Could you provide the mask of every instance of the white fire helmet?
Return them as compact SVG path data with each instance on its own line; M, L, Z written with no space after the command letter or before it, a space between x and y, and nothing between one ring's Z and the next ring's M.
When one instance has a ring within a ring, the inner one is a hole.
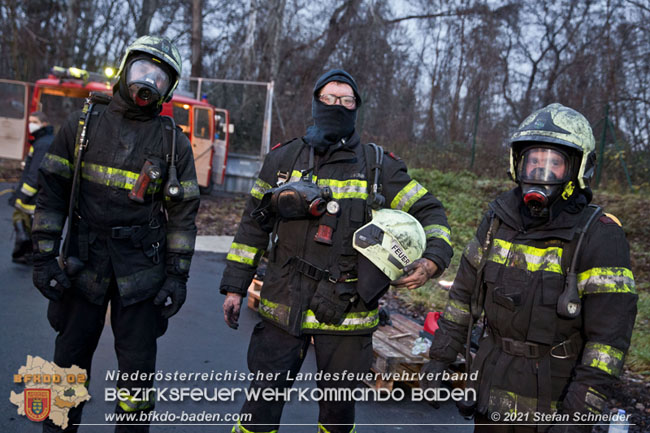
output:
M403 211L388 209L382 209L372 212L372 220L354 233L353 247L363 255L392 280L400 278L403 274L403 268L421 257L426 247L426 236L421 224L411 215Z

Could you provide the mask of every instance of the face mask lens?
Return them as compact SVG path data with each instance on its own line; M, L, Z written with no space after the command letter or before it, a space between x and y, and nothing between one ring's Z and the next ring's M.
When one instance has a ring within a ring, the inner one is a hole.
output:
M130 66L126 78L128 87L130 87L134 84L136 84L154 89L161 95L167 91L171 79L161 66L147 59L140 59L133 62Z
M522 154L519 164L519 179L524 182L535 183L560 183L570 179L570 175L569 162L566 156L562 153L549 148L530 148Z

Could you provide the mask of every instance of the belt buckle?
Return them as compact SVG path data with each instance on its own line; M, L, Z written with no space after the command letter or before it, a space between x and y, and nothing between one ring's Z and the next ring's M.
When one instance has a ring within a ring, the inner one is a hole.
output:
M122 234L121 232L124 227L121 226L111 227L111 237L114 239L120 239Z
M552 347L549 352L551 356L557 359L567 359L572 357L573 355L568 353L567 345L570 340L566 340ZM557 355L553 353L555 349L559 348L560 347L564 350L564 355Z

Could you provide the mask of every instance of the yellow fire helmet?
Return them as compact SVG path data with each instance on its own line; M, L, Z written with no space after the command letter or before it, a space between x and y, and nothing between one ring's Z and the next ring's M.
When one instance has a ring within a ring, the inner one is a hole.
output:
M364 256L392 280L400 278L403 274L402 268L421 257L426 247L426 236L421 224L411 215L403 211L388 209L372 210L372 220L354 232L353 247Z

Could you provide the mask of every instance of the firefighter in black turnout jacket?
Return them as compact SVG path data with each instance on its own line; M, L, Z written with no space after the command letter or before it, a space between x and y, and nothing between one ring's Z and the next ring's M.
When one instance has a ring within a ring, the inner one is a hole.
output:
M418 183L410 178L402 161L361 143L355 131L356 111L362 102L354 79L344 70L332 70L320 77L314 88L312 106L314 122L304 137L276 146L267 156L254 187L230 251L220 290L226 297L223 307L226 323L236 329L242 299L271 238L268 266L264 278L259 309L262 320L254 329L248 350L248 366L251 371L281 373L275 381L254 380L251 388L291 388L293 381L287 379L287 371L293 376L299 371L312 336L314 343L318 369L324 372L368 373L373 358L372 333L378 325L378 299L388 286L389 280L369 261L362 261L353 246L353 234L369 220L370 200L382 200L370 190L373 183L369 173L381 173L378 185L384 198L383 207L410 213L424 226L427 238L422 232L423 257L411 264L406 273L396 284L412 288L422 285L427 279L438 275L448 266L452 253L449 230L442 205ZM245 424L238 423L232 430L236 432L270 432L278 429L284 401L260 401L245 402L241 413L252 413L252 419ZM319 432L354 432L354 401L319 401ZM317 383L320 388L354 388L358 381L352 380L322 380ZM389 236L376 226L380 238ZM377 164L377 156L383 157L383 163Z
M168 118L159 115L163 102L169 100L181 74L181 58L175 46L165 38L145 36L136 40L127 50L123 58L110 101L95 98L85 106L82 114L74 113L57 135L40 168L38 196L33 230L34 248L34 285L49 299L48 320L57 333L54 362L61 367L76 365L90 372L91 361L104 325L107 306L111 303L111 321L119 370L125 373L155 371L156 339L166 331L167 320L179 310L186 298L186 286L196 234L195 218L199 204L199 195L191 146L187 138ZM151 411L154 401L134 399L118 402L116 412ZM116 387L123 389L152 386L152 380L120 380ZM75 431L81 418L81 407L71 409L67 431ZM60 257L61 269L57 260L62 229L67 217L69 226ZM117 426L116 431L148 431L148 425L135 426ZM48 420L43 427L45 431L61 431Z
M484 311L486 328L470 370L478 372L478 382L469 384L477 391L477 402L464 402L458 407L467 416L475 415L476 431L505 432L519 431L588 432L606 407L608 388L621 374L635 318L637 297L630 265L629 247L618 219L589 204L593 195L588 185L595 167L594 138L589 122L579 113L559 104L551 104L527 117L511 137L511 175L519 186L501 195L490 204L474 238L466 248L444 313L430 351L431 362L424 369L430 372L440 371L453 361L469 339L468 330ZM552 421L555 425L497 425L493 423L536 424ZM541 422L540 413L555 415ZM436 387L441 384L433 382L425 385Z
M15 193L10 201L15 208L12 218L15 234L15 245L12 254L12 260L17 263L31 264L32 258L32 249L31 230L38 188L38 169L54 138L54 128L49 123L47 116L42 111L36 111L29 115L28 129L33 138L28 154L25 160L25 165Z

